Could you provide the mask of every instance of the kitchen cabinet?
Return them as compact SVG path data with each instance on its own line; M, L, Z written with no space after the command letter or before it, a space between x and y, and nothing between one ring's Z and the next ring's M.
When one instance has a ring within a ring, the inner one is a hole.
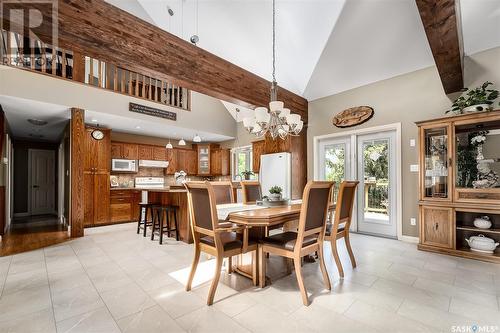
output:
M421 243L423 244L442 248L453 249L453 209L448 207L442 207L420 206L420 221L424 221L426 222L421 224Z
M109 223L110 195L110 183L109 179L110 173L111 142L110 139L110 130L100 129L104 134L103 140L95 140L91 135L95 128L89 127L85 131L84 172L84 179L83 183L84 189L84 227L92 226Z
M132 190L112 190L110 197L110 218L111 222L126 222L133 221L137 220L139 212L138 205L140 201L141 193L140 191Z
M264 140L260 140L262 141L257 141L252 143L252 157L253 155L252 162L252 170L254 173L258 173L260 168L260 159L261 155L265 154L265 146L266 144Z
M177 149L173 148L174 149L166 149L166 159L169 163L168 167L165 170L165 175L173 175L177 170Z
M165 147L161 146L153 146L152 159L158 161L166 161L167 159L167 150Z
M230 174L230 153L229 149L212 149L210 159L210 169L211 175L219 175L226 176Z
M177 160L176 171L184 170L188 175L196 175L198 170L197 169L198 164L197 155L197 151L192 149L177 149Z
M153 146L147 145L139 145L138 148L138 159L141 160L152 160L153 158Z
M128 143L116 142L112 142L111 145L111 158L116 159L124 159L137 160L138 158L138 145L136 144Z
M197 171L198 175L210 175L211 173L211 160L210 162L211 156L211 149L210 145L199 145L195 148L197 148Z

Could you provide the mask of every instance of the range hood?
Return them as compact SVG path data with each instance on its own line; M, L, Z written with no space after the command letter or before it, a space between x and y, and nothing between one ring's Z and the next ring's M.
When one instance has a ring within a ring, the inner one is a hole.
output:
M139 160L139 167L159 168L167 168L170 162L166 161L146 160Z

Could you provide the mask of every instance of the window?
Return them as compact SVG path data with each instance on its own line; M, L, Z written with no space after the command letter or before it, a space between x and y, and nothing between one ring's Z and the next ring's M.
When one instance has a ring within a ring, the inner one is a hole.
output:
M240 147L232 149L232 179L235 181L239 181L245 179L243 172L252 170L252 146L247 146L245 147ZM251 175L249 179L255 179L255 175Z

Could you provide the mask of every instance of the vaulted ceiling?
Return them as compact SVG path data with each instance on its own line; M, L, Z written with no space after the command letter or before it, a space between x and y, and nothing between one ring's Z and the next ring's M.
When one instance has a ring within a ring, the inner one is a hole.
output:
M411 0L277 0L277 62L276 67L278 83L289 90L312 100L434 65L434 61L415 2ZM266 79L271 80L272 60L272 9L270 0L106 0L111 3L161 28L187 40L196 33L199 37L198 46ZM471 54L500 45L500 0L460 0L465 54ZM172 17L168 12L169 8L174 12Z

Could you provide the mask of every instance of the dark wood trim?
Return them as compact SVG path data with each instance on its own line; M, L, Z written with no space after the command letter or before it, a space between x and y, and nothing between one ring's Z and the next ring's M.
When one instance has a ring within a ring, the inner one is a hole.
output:
M5 196L5 185L1 186L0 187L0 235L4 235L5 231L6 224L5 215L6 217ZM3 151L5 135L5 114L3 110L1 104L0 106L0 134L1 132L0 139L0 156L3 156L4 151Z
M161 29L101 0L74 1L58 0L58 42L61 47L156 78L165 80L194 91L251 108L268 104L270 97L270 82ZM280 87L278 97L295 113L300 114L307 123L307 100ZM52 26L47 19L36 31L38 38L49 44L52 39ZM18 3L15 7L36 8L46 17L51 17L47 5L34 3ZM10 16L6 11L2 18L5 27L11 27Z
M72 108L71 111L71 182L71 206L70 215L71 237L82 237L84 234L84 191L83 181L84 171L85 145L85 133L84 110L76 108Z
M433 55L443 86L445 93L448 94L460 91L464 87L463 72L463 46L462 31L460 17L459 0L415 0L421 17L422 21Z

